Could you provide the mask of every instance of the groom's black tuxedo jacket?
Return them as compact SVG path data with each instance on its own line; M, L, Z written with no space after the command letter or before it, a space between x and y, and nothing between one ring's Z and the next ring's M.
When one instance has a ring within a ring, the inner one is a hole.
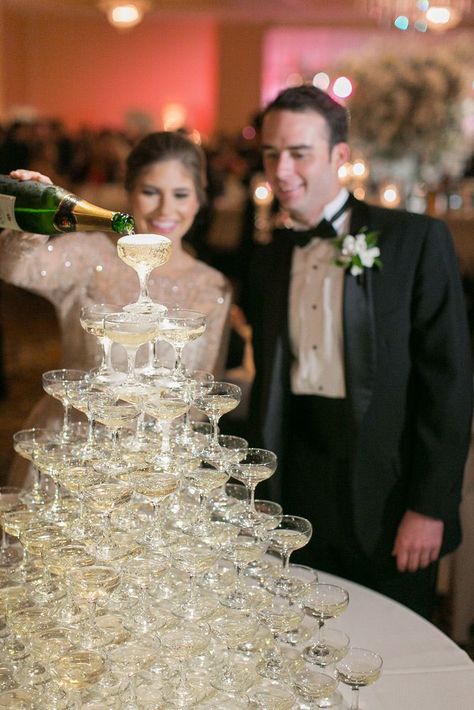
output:
M410 509L445 521L443 553L454 549L461 539L458 512L471 423L472 387L470 348L463 295L451 237L444 222L429 217L375 207L353 199L350 233L355 234L362 228L378 231L383 268L366 269L362 278L345 271L343 309L344 359L348 416L342 424L349 436L355 534L369 556L390 548L402 513ZM293 246L286 230L275 230L271 244L256 247L250 271L248 314L253 327L256 373L252 395L251 418L252 443L272 450L282 457L288 420L290 354L288 332L288 292ZM281 475L269 479L271 497L281 498ZM318 476L316 469L307 474Z

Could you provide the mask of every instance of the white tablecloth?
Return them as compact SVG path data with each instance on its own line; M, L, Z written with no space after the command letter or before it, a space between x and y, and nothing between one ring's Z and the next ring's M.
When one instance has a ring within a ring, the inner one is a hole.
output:
M407 608L384 596L352 582L321 572L319 576L320 582L337 584L348 590L350 599L348 609L337 619L328 622L328 626L340 628L348 634L351 640L351 645L370 649L380 654L384 661L383 674L375 684L360 690L361 707L365 710L474 710L474 664L465 652L434 626ZM340 689L344 697L349 701L350 689L340 683Z

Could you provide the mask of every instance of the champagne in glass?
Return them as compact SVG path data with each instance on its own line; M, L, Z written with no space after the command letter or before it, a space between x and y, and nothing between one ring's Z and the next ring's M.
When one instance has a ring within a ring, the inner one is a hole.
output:
M17 546L7 545L5 529L3 520L3 516L7 513L24 508L21 498L22 491L20 488L9 486L0 486L0 525L2 528L2 536L0 548L0 569L6 569L17 566L21 562L22 556L21 550Z
M69 392L71 384L87 379L89 375L86 371L74 369L59 369L57 370L51 370L43 373L42 378L43 388L47 394L60 401L64 408L63 424L61 434L62 440L66 442L71 440L73 436L71 431L70 410L70 397Z
M352 647L341 662L336 665L336 673L337 679L352 688L352 695L351 710L359 710L359 689L377 681L381 675L383 662L381 657L377 654L367 649Z
M164 236L153 234L129 234L120 238L117 243L117 252L120 259L136 271L139 281L140 290L138 300L125 306L124 310L139 313L162 313L166 311L165 307L154 302L149 295L148 288L149 278L152 271L168 261L171 253L171 240Z
M135 376L135 364L136 354L140 346L155 339L158 333L158 322L156 316L149 314L132 313L124 312L105 316L104 321L104 333L110 340L123 346L127 355L127 378L123 385L125 387L129 387L136 383Z
M271 592L288 597L296 596L305 590L306 585L298 579L290 575L289 560L292 552L305 546L310 540L312 533L312 526L309 520L299 516L287 515L283 515L278 525L273 529L268 532L269 550L275 551L281 555L282 561L282 568L280 576L268 581L267 587Z
M248 492L248 503L247 518L249 524L258 519L255 508L255 489L258 484L272 476L277 467L277 458L275 454L268 450L256 448L245 448L241 450L238 462L231 464L229 472L231 477L244 484Z
M218 423L222 416L236 408L240 401L242 392L240 387L231 383L223 382L214 382L205 391L198 394L194 399L193 403L195 407L207 415L212 425L212 437L209 449L203 452L203 457L214 456L218 455L222 453L218 438L219 434Z
M58 443L60 438L60 433L56 431L43 428L31 428L15 432L13 436L13 447L16 453L32 463L34 474L34 482L32 488L24 493L22 497L24 502L30 507L35 508L40 508L46 504L50 499L46 492L43 490L41 476L36 464L36 451L42 444L49 443Z
M187 379L182 361L182 353L185 345L197 339L204 333L206 326L206 317L203 313L177 308L179 309L168 310L159 320L159 327L158 338L167 342L174 348L176 357L173 372L173 376L176 380L183 381Z
M318 583L312 587L311 591L305 596L303 601L305 613L318 621L318 630L315 641L304 653L306 658L320 665L319 659L324 659L333 653L330 643L324 639L323 628L325 623L328 619L335 618L342 614L347 608L349 601L349 595L347 591L337 585Z
M113 369L111 361L111 351L112 341L105 335L104 320L105 316L111 314L120 312L123 310L121 306L103 303L95 303L84 307L80 310L80 324L85 331L97 339L101 347L102 354L101 361L98 368L95 372L94 380L108 379L116 374Z

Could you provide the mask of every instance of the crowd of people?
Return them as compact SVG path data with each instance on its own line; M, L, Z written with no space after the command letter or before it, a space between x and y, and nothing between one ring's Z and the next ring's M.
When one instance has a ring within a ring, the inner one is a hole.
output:
M251 444L277 452L280 468L268 481L267 496L282 503L285 510L309 518L315 534L301 553L301 562L356 581L391 596L427 617L432 614L439 555L455 549L460 540L459 507L464 466L469 442L472 410L472 378L466 309L452 241L444 222L430 217L376 207L357 199L339 183L339 169L350 157L347 110L318 88L303 86L282 91L260 116L262 161L253 143L217 139L202 152L182 132L145 135L131 150L127 135L106 132L97 137L92 154L84 161L83 144L67 138L59 127L46 132L56 149L41 152L38 126L30 146L20 126L5 136L0 154L0 172L21 166L6 163L15 141L25 148L19 179L53 180L70 187L94 180L123 180L131 210L141 231L164 233L176 241L178 261L170 263L171 281L179 290L185 283L205 292L204 301L217 302L232 315L230 300L210 298L207 292L212 281L224 292L227 278L233 283L233 305L244 309L234 312L234 366L248 365L253 382L247 436ZM45 239L32 234L14 248L15 235L5 232L0 237L1 277L29 289L35 274L50 294L53 281L91 277L80 293L104 301L102 286L126 288L125 274L117 276L118 263L109 237L97 236L89 244L86 266L82 237L75 258L80 269L65 272L50 261L57 244L70 251L74 249L74 236L57 237L52 253ZM220 197L229 192L229 176L244 188L240 193L241 234L228 262L210 237ZM247 220L250 178L263 167L278 207L270 216L269 238L261 244L253 241L254 220ZM28 250L47 259L48 280L40 279L38 260L28 260ZM179 305L196 305L203 294L194 292ZM216 325L223 343L226 313ZM62 164L60 145L70 157ZM51 166L37 162L49 154ZM205 368L216 370L216 357ZM106 269L96 270L97 258Z

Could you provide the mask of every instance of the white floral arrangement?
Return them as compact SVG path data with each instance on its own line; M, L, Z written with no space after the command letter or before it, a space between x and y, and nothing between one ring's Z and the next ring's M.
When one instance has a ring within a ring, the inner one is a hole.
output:
M337 68L353 81L354 91L347 103L351 117L351 143L370 160L392 161L412 156L419 169L438 174L459 175L474 146L474 139L467 129L471 117L465 114L473 110L468 98L471 80L469 70L473 65L474 51L473 43L457 39L451 43L437 44L436 48L419 41L415 44L408 42L402 47L399 40L393 48L377 45L371 48L368 53L349 57Z
M354 276L358 276L362 275L365 269L370 269L374 267L381 268L383 263L380 259L380 250L377 245L378 237L378 232L362 229L355 235L350 234L339 237L334 240L334 244L339 251L339 253L335 261L336 265L343 267L345 269L350 269L350 273Z

